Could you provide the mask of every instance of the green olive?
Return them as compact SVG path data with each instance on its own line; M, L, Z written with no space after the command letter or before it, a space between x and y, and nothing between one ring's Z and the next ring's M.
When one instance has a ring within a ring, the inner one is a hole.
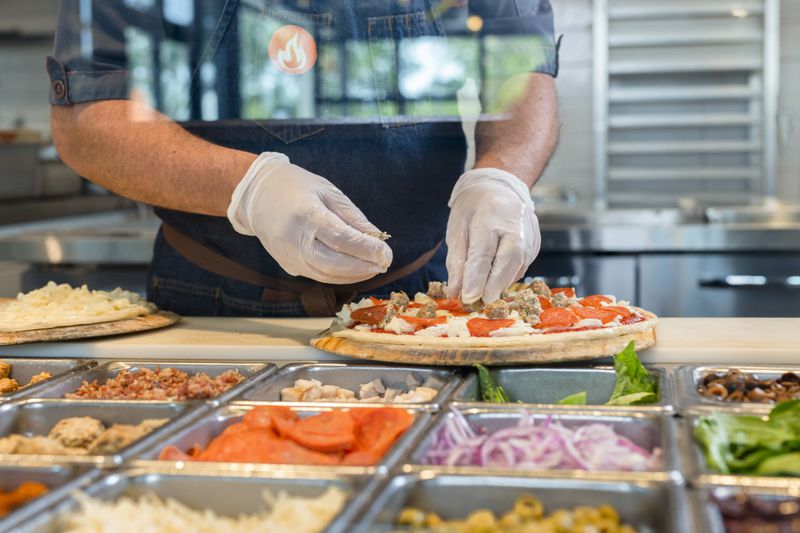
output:
M464 533L490 533L498 530L498 526L496 516L490 510L482 509L472 512L467 518L464 529Z
M522 495L516 501L514 507L514 512L522 518L526 520L542 518L544 512L544 508L541 501L529 495Z
M403 525L419 527L425 525L426 515L422 510L413 507L409 507L401 510L400 514L398 516L396 521L398 525Z

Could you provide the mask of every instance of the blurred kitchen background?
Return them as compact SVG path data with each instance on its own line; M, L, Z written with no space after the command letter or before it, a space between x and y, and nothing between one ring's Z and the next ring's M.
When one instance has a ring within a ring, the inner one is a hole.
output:
M563 34L558 81L561 123L561 144L534 193L543 231L543 251L529 272L560 285L576 285L581 293L607 292L629 299L664 316L800 316L800 0L553 0L557 33ZM49 142L48 82L43 60L51 51L58 0L0 0L0 297L36 287L51 279L102 288L118 286L144 292L144 278L158 221L147 208L119 198L81 179L63 165ZM191 23L205 0L124 0L128 7L146 14L161 9L173 32L163 39L132 27L126 35L128 58L138 94L178 120L223 118L228 104L214 89L215 65L203 65L200 97L193 99L179 88L188 86L192 49L180 40L181 28ZM258 117L265 105L282 105L287 117L300 116L307 103L358 112L359 88L364 79L362 51L353 46L327 51L321 46L319 67L341 71L340 82L294 98L263 101L243 83L238 103L244 116ZM478 38L474 22L451 20L447 29L458 63L476 69L504 69L500 63L481 64L482 49L505 46L498 37ZM397 113L413 104L413 92L430 91L443 114L456 108L457 75L448 80L446 67L401 88ZM393 62L413 71L413 60L401 50ZM257 61L247 79L259 79ZM243 58L254 48L242 42ZM525 61L510 55L505 62Z

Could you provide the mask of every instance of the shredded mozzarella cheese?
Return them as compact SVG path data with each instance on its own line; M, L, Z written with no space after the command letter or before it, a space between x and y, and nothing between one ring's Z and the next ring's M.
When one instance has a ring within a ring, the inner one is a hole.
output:
M469 317L455 317L447 323L447 336L452 338L461 337L471 337L467 324L468 320L473 317L472 313Z
M118 288L111 291L91 290L85 285L75 289L68 284L60 284L50 281L44 287L25 293L20 293L0 314L0 322L22 322L41 321L49 319L76 319L128 312L144 315L155 312L156 307L138 294Z
M316 533L322 531L341 510L346 500L345 491L332 486L318 497L305 498L281 492L275 497L265 491L263 496L270 509L258 514L231 517L221 516L210 510L195 510L171 498L163 500L151 492L136 500L126 496L110 502L92 498L82 493L76 493L75 497L80 502L80 510L69 514L63 520L63 531L70 533L91 533L95 532L122 533L180 533L188 531L200 533L214 533L222 531L233 533L248 533L252 531L290 531L294 533Z
M415 332L414 335L424 337L441 337L448 333L448 324L446 323L444 324L439 324L422 329Z
M576 329L590 327L588 328L595 327L602 327L603 325L602 321L598 319L587 318L580 321L573 325L570 329Z
M388 322L384 328L385 329L394 333L399 334L411 333L415 331L415 326L396 316Z
M518 319L514 325L489 332L489 337L505 337L527 335L538 333L535 329L528 324Z

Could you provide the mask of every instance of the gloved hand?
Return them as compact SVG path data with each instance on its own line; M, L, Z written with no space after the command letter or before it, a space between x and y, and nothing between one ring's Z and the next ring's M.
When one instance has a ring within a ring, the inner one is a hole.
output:
M292 275L307 277L324 283L343 284L363 281L387 270L392 261L392 252L388 245L376 236L381 233L340 190L327 180L290 163L288 157L280 153L264 152L256 159L234 191L227 213L228 218L238 233L258 237L263 246L285 271Z
M541 246L541 235L529 189L520 179L505 171L492 168L478 168L464 173L456 183L448 204L451 210L448 222L446 237L448 252L446 263L449 277L448 284L449 295L454 298L460 297L466 303L472 303L482 298L486 304L497 300L503 291L522 276L538 254Z

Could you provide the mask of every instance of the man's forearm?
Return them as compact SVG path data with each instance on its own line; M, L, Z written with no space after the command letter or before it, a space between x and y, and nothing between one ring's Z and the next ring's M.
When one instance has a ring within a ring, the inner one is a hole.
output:
M53 106L52 111L52 128L54 141L63 160L82 176L123 196L156 206L209 215L224 216L234 189L257 155L222 147L195 137L166 117L142 104L127 100L109 100L70 106Z
M539 179L557 144L558 132L557 98L554 78L543 74L530 74L523 94L505 113L505 120L479 122L476 129L476 147L477 151L475 168L498 168L509 172L518 177L530 187Z

